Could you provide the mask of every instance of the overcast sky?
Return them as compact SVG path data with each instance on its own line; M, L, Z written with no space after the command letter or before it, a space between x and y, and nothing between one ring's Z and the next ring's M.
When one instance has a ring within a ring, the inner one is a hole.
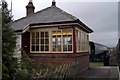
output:
M107 46L112 47L116 46L118 39L118 1L120 0L75 0L56 0L57 7L58 7L71 14L77 17L89 27L92 29L93 29L94 33L91 33L90 36L90 40L95 42L103 44ZM12 0L13 1L12 9L12 13L14 16L14 20L18 19L22 17L26 16L26 8L25 8L28 3L29 0ZM36 12L45 8L51 6L51 4L52 0L33 0L33 3L35 7L35 12ZM10 8L10 0L6 0L9 5L9 10Z

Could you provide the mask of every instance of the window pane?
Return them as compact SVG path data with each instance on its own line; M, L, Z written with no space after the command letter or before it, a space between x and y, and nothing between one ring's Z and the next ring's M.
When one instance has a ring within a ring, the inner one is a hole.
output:
M35 47L36 46L32 45L32 51L35 51Z
M32 39L32 44L35 44L35 39Z
M36 32L36 37L38 40L39 36L39 32Z
M39 44L39 39L36 39L36 44Z
M44 45L41 46L41 51L44 51Z
M49 36L48 32L45 32L45 37L49 37Z
M63 45L63 51L67 51L67 45Z
M32 32L32 39L35 39L35 34L36 33Z
M67 37L63 37L63 44L66 44L67 46Z
M61 45L57 45L57 51L61 51Z
M45 39L45 44L49 44L49 39Z
M53 45L53 51L56 51L56 45Z
M72 44L72 37L68 37L68 44Z
M72 45L68 45L68 51L72 51Z
M45 51L49 51L49 46L47 46L49 45L45 46Z
M52 44L55 44L55 38L52 38Z
M39 45L36 46L36 51L39 51Z
M41 32L41 38L44 38L44 32Z
M61 41L61 37L57 37L59 43Z
M44 39L41 39L41 44L44 44Z

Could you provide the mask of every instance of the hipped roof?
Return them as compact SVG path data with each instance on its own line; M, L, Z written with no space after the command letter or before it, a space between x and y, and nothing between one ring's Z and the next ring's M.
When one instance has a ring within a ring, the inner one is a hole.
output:
M30 15L14 21L12 24L13 29L16 31L21 31L25 29L27 27L33 24L40 24L38 25L43 24L45 24L43 25L51 23L52 24L57 23L61 23L62 25L62 21L64 24L65 22L68 23L77 23L81 25L80 28L82 25L83 29L86 29L89 33L93 32L92 29L91 29L88 27L77 18L74 16L66 12L55 6L51 6L49 7L48 7L42 10Z

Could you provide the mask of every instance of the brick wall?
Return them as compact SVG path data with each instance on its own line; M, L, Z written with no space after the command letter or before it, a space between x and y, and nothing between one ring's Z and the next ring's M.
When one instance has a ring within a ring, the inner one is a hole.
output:
M89 54L87 53L80 53L78 54L32 54L30 55L31 59L36 60L34 61L39 61L45 64L49 64L50 62L50 64L58 66L58 67L66 65L70 66L71 67L67 67L69 68L65 70L64 73L68 74L69 72L69 75L66 75L72 78L74 78L78 75L76 74L79 73L89 68Z

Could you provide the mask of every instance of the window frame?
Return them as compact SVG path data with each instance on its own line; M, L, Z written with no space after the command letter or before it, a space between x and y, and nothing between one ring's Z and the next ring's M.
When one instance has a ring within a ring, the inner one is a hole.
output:
M78 30L80 32L80 51L77 49L77 40L76 40L76 52L88 52L89 51L89 36L88 33L86 33L85 31L83 31L78 28L75 29L75 37L78 37L78 36L76 36L76 32ZM87 40L87 36L88 36L88 40ZM86 39L85 39L85 36L86 36ZM85 43L86 45L84 45ZM82 38L84 38L82 39ZM77 39L77 38L76 39ZM83 45L84 45L84 46ZM84 49L83 49L84 48Z

